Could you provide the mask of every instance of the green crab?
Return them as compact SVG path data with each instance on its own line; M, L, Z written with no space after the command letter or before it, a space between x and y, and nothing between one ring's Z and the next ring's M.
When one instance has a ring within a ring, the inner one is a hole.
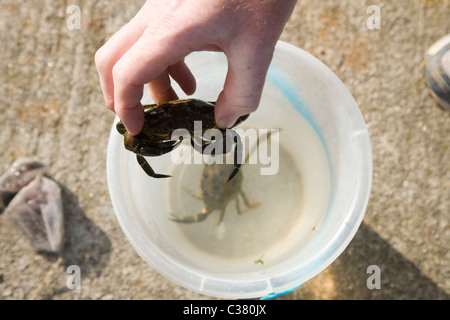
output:
M196 99L187 99L183 100L176 100L158 104L144 105L145 120L142 131L138 135L133 136L128 133L123 123L119 121L116 126L117 131L124 136L124 145L126 149L135 153L138 162L147 175L156 178L164 178L171 177L171 175L159 174L154 171L144 157L147 156L160 156L170 152L176 148L182 141L184 137L179 137L178 140L172 140L172 133L177 129L184 129L188 131L190 135L191 143L195 150L203 150L215 140L206 139L202 134L209 129L218 129L222 133L224 145L229 136L229 129L222 129L217 126L215 122L214 113L215 102L208 102ZM237 153L239 142L239 136L234 134L235 151L234 166L226 182L230 181L237 173L241 167L237 157ZM201 121L201 137L196 136L195 127L195 121ZM249 115L245 115L240 117L232 127L233 128L247 119ZM231 150L223 148L225 154Z

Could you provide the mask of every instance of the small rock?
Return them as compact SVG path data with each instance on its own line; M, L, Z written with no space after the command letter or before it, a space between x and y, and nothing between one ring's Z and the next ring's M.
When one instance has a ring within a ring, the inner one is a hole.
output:
M37 251L44 251L58 253L62 250L64 230L64 222L62 205L61 192L59 185L51 179L44 177L45 166L40 160L25 158L20 158L14 162L8 172L7 172L0 177L0 214L5 210L5 214L30 242L33 248Z
M8 205L14 196L25 186L29 183L39 174L43 174L45 169L45 165L41 162L39 160L26 158L20 158L13 163L8 171L0 177L0 213L2 213Z

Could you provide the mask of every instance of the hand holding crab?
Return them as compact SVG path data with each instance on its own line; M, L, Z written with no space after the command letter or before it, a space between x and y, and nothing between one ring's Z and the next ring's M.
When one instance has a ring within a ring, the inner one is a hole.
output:
M223 51L228 58L228 71L223 90L216 101L215 118L219 128L226 128L232 126L240 116L254 112L258 106L268 68L271 61L275 45L295 5L296 0L214 0L148 0L134 18L121 29L103 46L97 51L95 59L106 104L111 110L115 111L131 135L138 135L144 125L144 112L141 106L142 88L147 82L154 101L158 103L179 99L170 84L170 77L174 79L187 94L194 94L196 87L195 80L183 59L193 51Z
M116 126L118 132L124 136L124 144L126 149L135 153L139 164L148 175L155 178L163 178L170 177L170 175L156 174L144 157L145 156L160 156L169 152L176 148L182 142L183 136L176 140L172 140L172 133L177 129L185 129L190 135L191 143L194 148L203 150L213 142L212 140L206 140L196 141L195 136L195 121L201 121L202 125L202 133L210 129L218 129L222 134L221 142L228 145L227 140L233 137L226 136L230 129L219 129L216 124L214 118L215 102L207 102L195 99L170 101L162 104L155 104L144 106L145 119L142 131L136 135L131 135L127 130L122 122L118 122ZM238 157L238 148L241 144L239 136L235 133L234 163L234 167L225 183L232 179L238 171L242 162ZM239 124L248 118L248 115L239 117L233 127ZM226 147L221 149L226 153L230 151ZM196 144L199 144L199 148L196 148Z

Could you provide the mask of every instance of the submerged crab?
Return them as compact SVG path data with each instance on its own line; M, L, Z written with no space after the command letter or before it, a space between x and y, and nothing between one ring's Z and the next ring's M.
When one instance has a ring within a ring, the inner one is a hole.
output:
M227 130L218 128L215 122L214 113L215 102L207 102L195 99L187 99L185 100L177 100L159 104L144 105L145 120L142 131L138 135L133 136L128 133L122 122L118 122L116 126L118 132L124 136L124 144L126 149L135 153L139 164L148 175L155 178L163 178L170 177L172 175L156 174L144 157L147 156L160 156L170 152L178 146L184 138L180 136L178 140L172 140L172 133L177 129L184 129L189 132L192 145L197 150L196 145L203 150L215 140L204 139L203 134L206 130L213 129L218 129L222 133L224 144L227 138ZM202 137L200 142L194 138L194 134L195 128L194 121L202 121ZM232 179L240 169L240 163L235 155L234 167L226 182ZM248 114L240 117L232 127L236 126L248 118ZM236 139L235 154L237 154L238 141ZM224 149L224 153L228 153L231 150Z
M230 170L230 164L220 164L214 163L209 165L205 164L200 182L201 191L202 191L201 195L197 195L188 188L184 188L189 194L198 199L203 201L204 206L200 213L190 216L186 216L176 217L172 215L170 217L171 220L176 222L187 223L199 222L204 220L212 213L217 210L221 211L221 213L217 225L221 223L228 203L234 199L236 200L236 208L239 215L249 209L254 208L260 205L259 201L256 203L250 202L242 189L243 175L240 171L235 175L234 179L225 184L223 182ZM238 195L240 195L246 207L242 211L241 209Z
M173 221L183 223L191 223L203 221L212 213L217 210L221 211L220 217L216 225L218 225L222 222L227 205L232 199L236 200L236 209L239 215L248 210L259 206L261 202L253 202L248 199L245 193L242 189L243 174L240 170L233 180L225 184L222 181L230 170L230 164L226 164L224 160L222 164L215 163L211 164L205 164L200 182L201 195L198 195L186 187L182 187L192 196L203 201L203 208L201 213L180 217L172 215L169 218ZM244 202L245 208L242 210L240 206L239 195ZM250 155L255 149L252 148L247 155L244 163L246 163ZM270 131L264 139L271 140L271 132ZM259 138L257 145L261 142Z

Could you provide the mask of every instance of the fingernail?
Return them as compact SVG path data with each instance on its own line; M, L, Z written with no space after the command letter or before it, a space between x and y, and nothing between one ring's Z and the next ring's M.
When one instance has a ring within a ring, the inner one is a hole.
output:
M233 125L236 121L237 120L233 117L228 116L224 116L224 117L219 118L217 122L218 127L224 129L232 127Z
M133 124L132 126L128 126L127 129L128 133L132 135L133 136L134 136L138 135L141 131L142 130L142 126L137 125Z

